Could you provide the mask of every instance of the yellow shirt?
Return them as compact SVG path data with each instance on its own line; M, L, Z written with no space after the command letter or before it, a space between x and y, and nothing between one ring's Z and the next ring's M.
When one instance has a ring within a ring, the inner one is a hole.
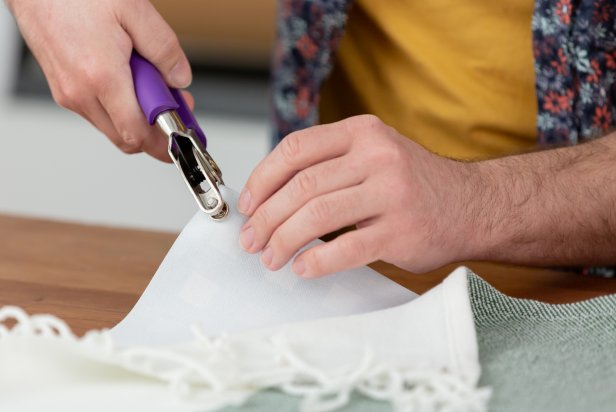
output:
M403 134L436 153L459 159L491 157L522 150L536 143L536 108L531 32L533 0L386 0L357 0L350 13L346 33L341 42L333 72L322 88L321 121L327 123L358 114L373 113Z

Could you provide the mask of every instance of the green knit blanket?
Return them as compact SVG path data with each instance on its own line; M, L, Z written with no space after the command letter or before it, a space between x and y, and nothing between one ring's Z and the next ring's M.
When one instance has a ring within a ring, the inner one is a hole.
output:
M476 275L469 274L469 293L476 326L482 370L481 385L491 386L493 390L490 409L496 411L616 411L616 295L610 295L572 304L553 305L530 300L511 298L499 292Z
M538 411L616 411L616 294L572 304L553 305L530 300L511 298L499 292L475 274L469 272L468 285L472 310L474 315L482 373L480 385L492 387L493 393L490 405L490 411L523 411L527 412ZM236 408L224 408L224 412L299 411L299 399L276 391L266 391L255 396L244 406ZM390 405L356 395L348 405L340 410L347 412L390 411Z

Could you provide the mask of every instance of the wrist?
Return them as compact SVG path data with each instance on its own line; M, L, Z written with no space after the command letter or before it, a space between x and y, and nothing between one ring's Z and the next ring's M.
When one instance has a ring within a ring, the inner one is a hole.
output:
M463 261L478 260L484 255L485 241L486 237L490 237L489 228L486 221L486 191L493 192L496 188L492 186L490 173L481 162L465 162L449 160L452 164L445 189L448 194L443 201L450 205L446 208L452 212L440 217L445 225L442 231L444 238L444 244L449 250L451 260L457 262Z
M464 239L461 260L481 261L486 260L503 260L502 251L506 249L510 235L509 231L521 224L520 210L515 207L528 201L527 193L529 189L506 163L495 160L481 161L465 164L467 172L467 192L464 199L464 203L460 205L462 211L461 220Z

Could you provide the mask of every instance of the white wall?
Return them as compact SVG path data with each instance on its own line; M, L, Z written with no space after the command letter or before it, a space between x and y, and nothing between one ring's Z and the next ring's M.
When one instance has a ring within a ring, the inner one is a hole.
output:
M117 226L179 231L196 210L196 205L174 166L161 163L141 154L129 156L122 154L88 123L74 114L57 107L51 102L11 98L8 92L13 73L15 32L13 23L4 5L0 4L0 213L6 213ZM221 168L227 185L239 190L252 169L267 152L269 145L267 121L233 117L205 116L198 119L209 139L209 151Z

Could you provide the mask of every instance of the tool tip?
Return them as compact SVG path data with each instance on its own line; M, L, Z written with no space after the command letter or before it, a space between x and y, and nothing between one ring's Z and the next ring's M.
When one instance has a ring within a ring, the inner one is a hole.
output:
M229 208L227 203L225 201L224 204L220 212L214 215L210 215L213 220L219 221L223 219L227 216L229 212Z

